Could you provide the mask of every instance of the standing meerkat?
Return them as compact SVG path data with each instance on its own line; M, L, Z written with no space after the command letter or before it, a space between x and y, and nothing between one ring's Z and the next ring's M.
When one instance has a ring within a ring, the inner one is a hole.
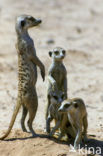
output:
M46 115L46 120L48 115L48 110L50 103L49 95L51 91L54 91L59 90L63 92L64 92L64 99L68 98L67 97L67 72L65 67L63 63L63 60L66 54L66 52L63 48L60 47L54 48L54 50L49 52L49 56L52 57L52 63L49 69L48 76L48 82L47 97Z
M88 129L87 113L86 108L83 100L79 98L76 98L72 99L68 99L63 101L59 109L58 110L59 113L67 114L69 120L72 126L72 130L73 130L75 135L74 148L77 149L79 144L80 144L82 140L82 136L83 134L83 139L86 140L87 140L87 127Z
M23 131L27 131L24 123L28 112L29 114L28 126L33 136L37 135L36 134L33 129L32 127L32 123L35 117L37 110L38 104L38 100L36 90L37 73L37 66L39 67L41 71L41 75L44 82L45 76L45 68L43 64L36 55L36 51L34 45L34 43L31 37L29 36L28 31L29 28L39 25L41 22L41 20L40 19L36 19L33 17L29 15L22 15L18 17L17 16L16 23L17 43L16 46L18 54L18 91L17 104L13 113L11 121L8 129L6 133L0 139L3 139L8 136L12 128L19 110L21 105L22 105L23 109L21 121L21 126Z

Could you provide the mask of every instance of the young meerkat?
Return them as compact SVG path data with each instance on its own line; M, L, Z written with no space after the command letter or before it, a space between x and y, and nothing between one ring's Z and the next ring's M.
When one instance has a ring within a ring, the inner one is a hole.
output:
M46 114L46 120L48 115L48 110L50 103L49 95L51 91L55 91L58 90L56 91L61 90L59 91L64 92L64 99L68 98L67 97L67 72L65 67L63 63L63 60L66 54L66 52L63 48L60 47L54 48L52 52L51 50L49 53L49 55L52 59L52 63L49 69L48 76L48 82L47 95L47 99Z
M49 132L49 136L53 136L53 135L58 128L60 128L60 130L62 134L60 134L59 139L60 137L64 132L65 128L66 127L64 127L68 119L67 115L64 115L58 112L58 110L60 106L62 101L63 101L64 97L64 93L58 90L59 91L56 91L50 92L49 97L50 95L49 100L50 98L50 104L48 110L48 114L46 122L46 130L48 134ZM53 119L54 119L56 124L52 130L50 130L50 124Z
M18 92L17 103L13 113L11 121L8 129L6 133L0 139L3 139L8 136L12 128L19 110L21 105L22 105L23 109L21 121L21 126L23 131L27 131L24 123L28 112L29 114L28 126L33 136L37 135L36 134L33 129L32 127L32 123L35 117L37 111L38 103L38 99L36 91L36 87L37 75L37 66L39 67L41 71L41 75L44 82L45 76L45 68L43 64L39 59L36 54L36 49L35 51L34 43L31 37L29 36L28 31L29 28L39 25L41 22L41 20L40 19L36 19L33 17L29 15L22 15L18 17L17 16L16 23L17 43L16 46L18 54Z
M75 98L73 99L67 99L63 101L59 109L58 110L59 113L63 114L67 114L68 118L68 119L70 122L72 126L72 130L73 130L75 135L74 148L77 149L82 140L82 134L83 136L84 141L88 140L87 139L87 130L88 126L87 115L86 107L83 100L80 98Z

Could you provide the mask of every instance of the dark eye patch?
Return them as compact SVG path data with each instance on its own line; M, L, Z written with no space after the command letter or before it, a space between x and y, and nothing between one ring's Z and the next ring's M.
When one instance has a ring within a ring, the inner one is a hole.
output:
M56 51L54 52L56 56L57 55L59 54L59 51Z
M53 97L57 100L58 100L58 97L54 95Z
M62 50L62 52L65 56L66 51L64 50Z
M23 20L21 22L21 27L24 27L26 22Z
M74 105L75 108L78 108L78 104L76 102Z
M51 57L52 56L52 52L50 50L49 52L49 56Z
M70 105L69 104L65 104L64 107L65 108L69 108Z

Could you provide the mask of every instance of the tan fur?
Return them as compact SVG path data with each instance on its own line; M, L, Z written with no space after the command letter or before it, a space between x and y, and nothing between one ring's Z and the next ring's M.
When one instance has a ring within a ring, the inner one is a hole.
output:
M49 69L48 76L48 81L47 96L46 114L46 120L48 115L48 110L50 103L50 101L49 96L52 91L57 91L58 93L58 90L62 92L64 92L64 99L68 98L67 97L67 72L65 67L63 63L63 60L66 54L66 52L63 48L59 47L55 48L54 47L53 51L51 51L50 50L49 55L52 59L52 63Z
M73 99L68 99L63 101L58 111L60 111L58 112L62 114L66 114L68 115L68 119L70 122L72 126L72 130L74 131L75 136L74 147L75 149L79 147L77 146L81 143L82 139L82 135L85 137L83 137L85 141L87 138L87 129L88 125L87 116L86 108L83 100L79 98L75 98Z
M26 131L25 125L24 124L27 113L29 112L29 115L28 126L32 135L36 135L32 127L32 123L35 117L37 110L38 104L38 100L35 85L36 85L37 77L37 65L40 69L43 80L45 79L45 70L44 66L37 56L36 57L36 52L33 41L29 35L28 33L28 29L32 27L36 26L41 23L41 20L38 20L28 15L24 15L17 17L16 22L17 41L16 48L17 48L18 56L18 91L17 104L14 111L9 127L6 133L0 139L3 139L8 136L12 128L19 110L21 105L23 106L23 110L21 122L21 126L23 131Z
M56 130L60 128L60 132L59 139L61 139L61 137L65 134L67 134L67 130L66 126L68 123L68 118L67 114L62 114L58 112L59 106L60 108L61 102L62 102L64 98L64 94L60 91L56 91L58 90L51 92L49 99L50 99L50 104L48 110L48 116L46 122L46 130L48 134L49 132L49 136L53 136L53 135L56 131ZM55 125L51 131L50 124L53 119L55 120Z

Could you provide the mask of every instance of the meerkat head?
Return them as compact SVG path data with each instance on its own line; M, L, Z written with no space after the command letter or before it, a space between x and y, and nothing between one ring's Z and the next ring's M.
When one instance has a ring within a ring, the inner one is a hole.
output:
M74 98L76 99L68 99L63 101L59 109L57 110L62 113L67 113L75 111L77 108L78 110L79 104L83 102L82 99L78 98Z
M29 15L20 15L22 16L18 16L16 20L16 30L19 29L23 30L27 30L29 28L39 25L42 21L40 19L36 19L33 17Z
M66 54L66 52L63 48L59 47L57 47L52 50L54 51L49 51L49 56L53 58L54 61L62 61L64 58Z
M56 104L60 105L62 101L63 101L65 96L64 92L60 91L52 91L49 96L50 96L50 102L55 105L58 105Z

